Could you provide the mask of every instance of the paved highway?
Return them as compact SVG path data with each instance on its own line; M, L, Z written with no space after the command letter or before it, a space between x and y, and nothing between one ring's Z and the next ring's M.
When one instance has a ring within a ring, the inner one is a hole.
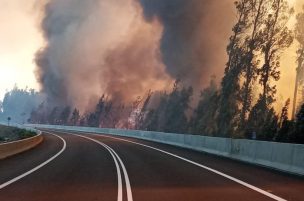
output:
M136 139L84 133L68 132L45 130L43 134L46 140L34 149L10 158L0 161L0 201L134 201L241 201L288 200L304 201L304 179L272 170L235 161L207 154L167 145Z

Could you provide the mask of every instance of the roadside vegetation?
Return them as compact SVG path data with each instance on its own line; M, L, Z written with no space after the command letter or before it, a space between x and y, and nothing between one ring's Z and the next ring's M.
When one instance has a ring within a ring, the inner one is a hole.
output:
M7 142L24 139L27 138L35 136L37 134L34 132L23 129L21 129L14 127L5 126L1 125L0 128L0 143Z

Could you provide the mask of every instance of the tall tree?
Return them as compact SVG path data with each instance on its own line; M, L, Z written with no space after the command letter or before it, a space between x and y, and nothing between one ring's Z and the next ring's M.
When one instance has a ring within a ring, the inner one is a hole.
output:
M244 83L241 89L241 97L242 107L240 117L240 127L244 127L246 116L249 111L252 104L252 88L253 82L256 77L257 69L259 62L255 53L259 51L261 40L259 33L263 26L263 21L268 14L269 1L265 0L253 0L249 2L251 3L250 13L250 27L248 27L250 33L245 38L244 47L245 45L245 52L242 59L242 63L243 67L242 68L244 76Z
M242 42L242 37L244 33L248 29L250 16L249 15L251 7L251 0L241 0L235 2L237 13L237 21L233 28L233 34L230 38L229 46L228 44L227 48L228 60L225 70L225 74L222 80L221 85L221 89L220 93L218 114L217 118L218 132L220 135L228 137L232 135L236 128L239 121L239 117L240 87L241 66L242 60L244 53Z
M262 139L270 139L267 137L265 137L266 128L270 127L278 119L274 112L272 104L275 100L276 86L273 81L278 81L280 77L280 58L281 54L284 50L290 46L293 40L292 33L288 28L287 24L293 12L293 10L289 8L288 2L285 0L272 0L270 5L271 5L267 18L263 19L264 27L259 33L259 38L260 36L262 40L261 47L261 55L263 58L263 63L262 67L258 69L259 78L259 82L262 87L262 91L257 102L250 113L248 121L249 125L248 124L247 129L259 130L257 134L261 136ZM272 124L267 126L266 123ZM273 118L272 120L269 118Z
M292 32L288 27L287 24L290 18L293 13L293 9L289 9L288 1L284 0L272 0L271 5L271 10L264 22L265 28L259 33L263 41L261 45L262 55L264 60L264 64L259 70L260 79L259 82L262 86L262 93L260 97L260 101L262 101L264 106L265 107L271 104L275 101L274 96L276 92L276 85L271 85L271 81L275 81L279 80L280 76L280 56L283 51L291 45L293 41Z

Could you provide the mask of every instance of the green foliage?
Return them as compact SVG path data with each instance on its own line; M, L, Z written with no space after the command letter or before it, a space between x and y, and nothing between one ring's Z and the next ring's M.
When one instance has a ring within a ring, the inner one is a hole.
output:
M35 136L37 134L34 132L23 129L21 129L14 127L4 126L0 126L0 141L7 141L5 140L11 141L23 139Z
M34 132L30 131L22 129L23 130L20 130L18 134L19 134L20 138L23 139L35 136L37 134Z

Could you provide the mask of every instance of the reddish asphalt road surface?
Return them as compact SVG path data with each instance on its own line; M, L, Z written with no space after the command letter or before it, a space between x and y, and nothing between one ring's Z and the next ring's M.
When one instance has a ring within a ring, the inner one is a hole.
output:
M135 139L122 137L113 137L109 135L95 135L87 133L78 133L70 131L59 131L45 130L43 134L45 140L36 148L21 154L0 161L0 201L141 201L251 201L284 200L304 201L304 179L299 177L286 174L276 171L220 157L167 145Z

